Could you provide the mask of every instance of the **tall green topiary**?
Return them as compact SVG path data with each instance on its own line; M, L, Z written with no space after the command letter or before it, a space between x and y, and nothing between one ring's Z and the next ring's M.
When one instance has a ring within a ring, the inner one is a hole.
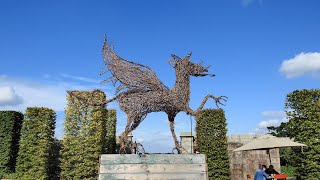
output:
M230 171L228 153L228 145L226 133L227 133L226 122L224 111L221 109L206 109L201 112L196 118L197 122L196 128L197 138L197 142L200 153L207 155L208 173L209 179L230 180Z
M91 106L87 104L105 101L106 97L102 91L95 90L97 91L73 91L73 97L67 96L67 107L65 111L65 125L64 129L65 133L62 141L61 160L61 179L97 179L98 175L99 158L102 153L105 146L107 110L106 110L105 106Z
M289 133L289 136L299 142L306 144L307 148L303 148L303 152L296 152L292 158L296 160L297 169L296 170L297 179L319 179L320 175L320 109L320 89L311 89L309 90L306 89L302 90L297 90L287 95L286 104L285 102L286 111L289 121L287 124Z
M56 113L51 109L42 107L40 108L36 107L28 108L27 107L21 131L20 147L18 155L17 162L16 172L18 179L24 180L53 179L54 174L51 174L51 171L53 164L51 160L53 156L54 136L55 123L56 117Z
M2 172L11 173L15 171L16 160L17 158L19 147L19 143L21 126L23 118L23 114L19 112L13 111L0 111L0 173Z
M106 132L107 130L106 139L106 148L105 146L106 152L104 153L111 154L115 154L116 152L116 120L117 122L116 114L116 110L114 109L108 109L107 113L106 126Z

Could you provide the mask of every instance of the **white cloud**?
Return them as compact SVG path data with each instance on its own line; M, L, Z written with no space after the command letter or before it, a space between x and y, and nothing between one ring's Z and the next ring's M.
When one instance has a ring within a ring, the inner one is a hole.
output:
M265 134L269 132L267 128L268 127L273 126L277 127L283 122L287 122L289 121L287 117L288 116L284 116L284 117L277 119L271 119L262 121L259 123L254 131L254 133L261 134Z
M70 81L49 79L45 79L46 81L40 80L42 79L36 80L25 79L19 78L14 78L3 75L0 75L0 87L11 87L15 90L10 92L14 92L20 96L11 96L17 99L18 97L23 98L23 102L19 104L16 103L5 106L0 107L0 110L11 110L24 111L28 107L46 107L54 109L56 111L63 111L66 104L66 90L83 90L102 89L106 89L98 83L84 83L80 83L76 81ZM49 78L50 76L45 77Z
M280 123L280 121L275 119L273 120L268 120L262 121L258 124L257 128L262 129L272 126L278 126Z
M271 120L267 120L261 121L258 125L255 130L255 133L259 134L263 134L268 133L268 131L267 127L274 126L279 126L281 122L282 121L277 119L273 119Z
M265 111L261 113L263 114L261 115L268 117L282 117L286 115L284 111Z
M277 127L278 126L283 122L288 122L288 119L284 111L266 111L262 112L263 117L271 118L273 119L269 119L261 121L257 126L254 131L254 133L260 134L264 134L269 132L267 128L268 127L273 126Z
M312 52L308 53L301 53L290 59L286 60L283 61L280 68L280 72L284 74L287 78L292 78L301 76L309 74L310 75L315 75L320 74L320 53L316 52L310 53Z
M17 95L15 91L12 87L8 86L5 86L1 87L0 85L0 106L7 106L18 105L22 103L23 101L23 99L18 95Z

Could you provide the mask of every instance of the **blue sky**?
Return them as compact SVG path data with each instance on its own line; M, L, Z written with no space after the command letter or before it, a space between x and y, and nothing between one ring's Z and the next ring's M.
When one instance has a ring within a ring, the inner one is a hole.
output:
M77 0L63 1L8 1L2 0L0 6L0 110L17 110L22 111L29 106L45 106L55 109L58 114L56 136L61 137L63 133L63 128L65 101L65 90L86 90L98 88L106 92L109 97L113 96L115 89L111 84L99 84L111 74L98 75L103 66L101 51L104 33L114 43L115 51L122 57L148 66L154 69L158 76L167 86L173 87L175 78L174 71L167 61L172 53L183 56L192 51L191 61L196 62L203 61L205 65L212 65L209 73L215 73L216 77L191 78L191 108L196 109L206 94L223 95L230 97L225 108L228 126L228 134L257 133L264 133L266 126L278 124L286 119L284 113L284 102L286 95L296 89L319 88L320 80L320 2L316 0L303 1L299 0L226 0L204 1L179 0L147 1L140 0L134 1L81 1ZM142 141L148 152L170 152L173 144L165 113L151 113L133 134L136 141ZM176 119L177 136L182 131L190 131L190 117L181 112ZM110 103L109 108L118 108L118 133L123 130L126 120L125 114L119 111L117 103ZM213 101L208 101L206 108L215 107Z

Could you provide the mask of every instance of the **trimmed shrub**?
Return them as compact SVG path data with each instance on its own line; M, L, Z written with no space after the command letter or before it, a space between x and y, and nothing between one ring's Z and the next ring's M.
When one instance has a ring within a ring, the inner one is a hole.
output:
M13 111L0 111L0 172L11 173L15 171L16 161L18 153L19 147L19 143L21 126L23 118L23 114L19 112Z
M106 126L106 147L105 145L106 152L104 153L111 154L115 154L116 152L116 124L117 120L116 115L116 110L114 109L108 109L107 113Z
M224 111L221 109L206 109L201 112L196 118L197 124L196 126L197 142L200 153L207 155L208 173L209 179L230 180L230 171L228 153L228 145L226 133L227 133L226 122Z
M21 132L20 147L17 160L16 174L19 179L24 180L53 179L54 174L51 173L54 165L51 161L53 158L54 136L55 123L56 117L56 113L52 109L41 107L31 107L27 108L22 126Z
M64 129L65 133L62 141L61 160L61 179L97 179L98 175L99 158L102 153L105 146L107 109L103 106L91 106L87 104L105 101L106 97L102 91L96 90L94 91L73 91L74 96L67 96L67 107L65 111L65 125Z

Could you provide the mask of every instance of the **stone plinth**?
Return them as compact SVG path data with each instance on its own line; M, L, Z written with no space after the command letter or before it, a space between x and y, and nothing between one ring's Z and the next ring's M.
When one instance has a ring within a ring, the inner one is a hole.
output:
M206 159L205 155L201 154L146 154L142 155L132 154L106 154L101 156L100 161L99 176L99 180L114 180L118 179L135 180L142 180L146 179L151 180L160 180L158 179L165 180L181 179L188 180L208 180L208 176L207 169Z
M193 151L194 142L194 138L192 134L190 133L192 132L181 132L180 136L181 142L180 140L181 145L183 148L181 153L184 154L193 154L194 150Z

